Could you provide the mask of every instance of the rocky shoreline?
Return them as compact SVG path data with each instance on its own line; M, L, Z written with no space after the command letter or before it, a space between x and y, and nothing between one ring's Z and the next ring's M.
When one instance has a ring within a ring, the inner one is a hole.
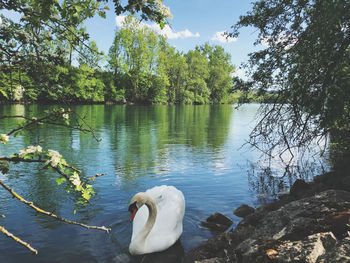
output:
M200 263L220 263L224 262L243 263L285 262L330 263L350 262L350 173L344 174L327 173L316 177L313 182L307 183L301 180L297 180L290 189L290 193L282 196L277 200L271 203L263 205L245 216L235 229L219 234L186 254L184 259L185 263L195 262Z

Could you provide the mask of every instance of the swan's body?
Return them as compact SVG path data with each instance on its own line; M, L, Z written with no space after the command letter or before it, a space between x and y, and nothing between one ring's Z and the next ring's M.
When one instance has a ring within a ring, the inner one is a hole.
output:
M137 255L149 253L158 252L165 250L174 244L178 240L182 233L182 224L185 208L185 201L182 192L172 186L158 186L148 190L144 193L138 193L132 198L129 210L132 214L129 221L133 221L133 228L131 242L129 248L130 253L133 255Z

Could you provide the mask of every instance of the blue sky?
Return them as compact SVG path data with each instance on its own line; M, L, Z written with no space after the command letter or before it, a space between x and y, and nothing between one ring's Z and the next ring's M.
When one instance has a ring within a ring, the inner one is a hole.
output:
M243 62L247 60L247 54L258 49L253 44L256 38L257 34L253 28L242 29L239 37L233 41L229 42L220 42L217 38L215 41L214 37L218 32L229 31L231 26L238 21L240 15L244 14L251 9L251 2L244 0L221 0L217 1L209 0L164 0L164 4L170 8L173 18L169 20L172 29L168 28L165 33L168 35L168 42L179 50L186 52L189 50L194 49L196 45L200 45L208 41L212 44L223 46L227 52L231 54L233 64L238 67ZM98 47L106 53L111 45L114 37L114 33L117 28L116 17L113 10L113 6L110 6L111 10L107 12L106 20L96 16L85 23L92 39L97 43ZM146 22L150 27L155 27L155 23Z

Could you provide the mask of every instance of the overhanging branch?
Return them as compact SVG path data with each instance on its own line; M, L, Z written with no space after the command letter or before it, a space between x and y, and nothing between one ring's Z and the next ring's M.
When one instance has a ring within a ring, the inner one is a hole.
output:
M15 192L15 191L8 186L0 180L0 185L5 189L12 194L12 196L33 209L37 212L54 218L60 221L75 225L76 225L89 229L96 229L105 231L108 233L111 229L104 226L94 226L88 225L78 222L73 221L60 217L56 215L51 212L46 211L38 207L32 202L26 200Z
M0 226L0 231L8 237L12 238L14 240L24 246L28 249L35 254L38 254L38 251L35 249L28 243L22 240L14 235L8 231L2 226Z

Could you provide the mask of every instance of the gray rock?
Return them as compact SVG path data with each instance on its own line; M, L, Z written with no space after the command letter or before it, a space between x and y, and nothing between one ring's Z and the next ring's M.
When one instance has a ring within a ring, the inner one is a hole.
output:
M350 219L350 192L339 190L328 190L315 195L285 203L281 202L277 205L259 209L254 213L247 216L240 222L234 230L221 234L186 254L184 262L193 262L198 261L202 262L206 259L220 258L229 262L251 263L280 262L311 262L315 263L336 262L349 262L350 248L350 239L348 234ZM333 256L339 260L328 260Z
M184 263L192 263L196 261L202 261L206 259L219 258L226 258L227 254L227 253L231 248L231 244L235 243L236 245L236 241L233 240L231 235L227 232L218 235L214 238L210 239L195 249L192 250L186 254L184 259Z
M277 250L277 254L272 257L277 261L284 262L301 262L316 263L318 258L326 252L326 248L331 249L336 245L337 241L335 237L330 231L326 233L319 233L309 236L302 240L290 242L286 241L280 244Z
M226 260L222 258L217 258L217 257L215 258L207 259L199 261L195 261L195 263L224 263L228 262Z
M245 204L242 205L238 207L238 208L233 211L235 212L233 212L236 216L244 218L249 215L255 212L254 208L251 207Z
M223 232L229 228L232 225L233 221L227 217L220 213L216 212L216 213L210 216L206 219L206 222L201 222L201 225L208 228L212 231L219 232Z
M293 196L300 197L306 195L307 193L311 188L311 186L303 180L299 179L297 179L292 186L290 190L290 194Z
M350 261L350 238L348 237L346 238L345 238L337 244L333 250L329 250L323 255L317 259L317 263L349 263Z

